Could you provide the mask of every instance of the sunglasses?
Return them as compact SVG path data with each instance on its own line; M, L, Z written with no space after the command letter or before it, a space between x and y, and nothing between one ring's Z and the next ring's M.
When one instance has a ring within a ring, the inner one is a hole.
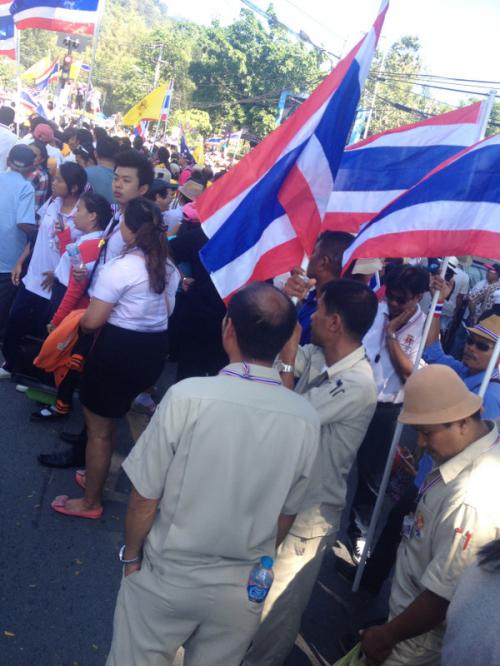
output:
M475 346L479 351L486 352L491 351L492 347L486 341L478 340L473 335L468 335L466 339L466 344L470 346Z

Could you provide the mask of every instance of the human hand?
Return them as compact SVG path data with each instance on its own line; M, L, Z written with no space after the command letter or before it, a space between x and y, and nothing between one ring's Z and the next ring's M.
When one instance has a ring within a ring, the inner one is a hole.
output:
M19 286L22 270L22 264L17 263L11 273L11 280L13 285L15 286Z
M73 267L72 270L72 275L74 279L78 282L82 281L86 278L87 274L87 270L85 266L80 266L82 267Z
M46 327L49 334L53 332L54 331L56 327L55 326L52 322L49 322Z
M310 289L316 285L316 279L309 279L303 269L299 267L294 267L292 270L292 274L287 280L283 289L285 294L291 298L297 298L302 301L307 295Z
M51 290L54 282L54 273L51 271L47 271L43 273L42 274L43 278L41 284L42 288L47 290Z
M451 292L454 285L454 281L452 280L448 282L444 280L445 279L438 275L433 275L430 280L429 290L433 296L436 291L440 292L439 300L446 300Z
M411 318L415 312L415 308L405 308L401 313L389 321L386 328L386 333L391 335L395 333L407 323Z
M142 561L130 564L125 564L124 567L124 577L127 577L132 574L140 570L142 565Z
M195 281L193 278L188 277L184 277L181 283L182 289L185 293L186 292L188 291Z
M283 363L293 365L296 357L299 344L302 333L302 328L298 322L297 323L291 336L287 342L286 342L278 356Z
M377 666L383 663L390 655L396 643L390 632L389 624L371 627L361 632L361 647L366 659L367 666Z

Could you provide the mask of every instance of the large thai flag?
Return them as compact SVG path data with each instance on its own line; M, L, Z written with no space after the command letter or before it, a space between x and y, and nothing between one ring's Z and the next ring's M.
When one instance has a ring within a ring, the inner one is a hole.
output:
M200 256L220 295L224 299L250 281L266 279L287 271L311 252L319 232L364 82L369 70L388 6L386 0L371 30L337 66L334 70L284 124L269 135L225 176L217 181L196 202L209 241L201 251Z
M78 34L92 35L98 18L98 0L14 0L10 10L17 28L21 29L34 28Z
M48 69L35 79L35 86L36 90L40 92L46 89L51 82L57 81L59 73L59 64L56 59L49 67Z
M14 22L10 12L11 0L0 0L0 54L15 60L16 55L15 48L16 48L15 41Z
M434 168L450 157L476 142L479 137L479 129L486 104L480 102L415 123L377 134L346 148L335 181L324 220L324 228L357 233L361 225L369 221L391 201L418 182Z
M170 83L163 100L160 115L160 121L167 123L169 118L170 110L173 94L174 83L174 79L171 79Z
M344 266L348 266L354 259L380 257L403 257L475 255L500 260L500 133L487 138L446 161L416 185L391 203L372 220L363 227L351 246L344 252Z

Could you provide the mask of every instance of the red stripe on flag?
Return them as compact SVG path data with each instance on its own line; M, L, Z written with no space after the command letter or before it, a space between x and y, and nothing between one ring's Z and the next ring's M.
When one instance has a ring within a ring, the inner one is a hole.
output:
M321 218L312 192L307 181L296 163L292 168L279 193L278 199L285 210L306 254L311 255L318 236L321 231Z
M15 22L17 29L25 29L32 28L43 29L52 31L65 32L71 34L93 35L94 33L95 23L76 23L58 20L50 18L34 17L30 17Z
M451 228L447 230L430 230L406 231L399 233L384 234L368 240L355 249L349 260L349 263L359 258L396 257L457 256L475 255L500 261L500 233L490 231L474 229L468 230L458 230ZM342 272L348 268L346 264Z
M347 213L337 212L339 213L327 212L323 220L322 230L343 231L350 233L357 234L362 224L364 224L373 218L378 213Z
M2 55L10 58L15 60L16 56L15 51L15 49L10 49L12 50L0 50L0 55ZM10 3L11 0L9 0Z

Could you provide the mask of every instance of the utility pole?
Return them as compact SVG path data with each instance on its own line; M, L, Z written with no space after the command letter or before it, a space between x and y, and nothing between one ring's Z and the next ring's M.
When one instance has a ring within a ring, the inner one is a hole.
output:
M163 62L164 43L154 45L154 48L159 48L159 52L158 57L156 64L153 85L153 90L157 88L159 83L160 76L161 70L161 64L165 62L164 60Z

